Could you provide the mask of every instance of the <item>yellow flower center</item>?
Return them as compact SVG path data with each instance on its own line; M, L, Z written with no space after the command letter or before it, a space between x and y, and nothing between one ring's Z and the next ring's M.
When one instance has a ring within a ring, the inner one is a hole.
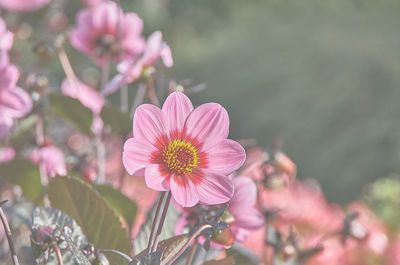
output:
M194 167L195 168L198 164L199 159L197 149L192 143L188 142L178 139L176 139L168 144L168 146L164 148L162 152L163 160L166 164L169 170L173 171L176 174L180 175L184 175L192 172Z

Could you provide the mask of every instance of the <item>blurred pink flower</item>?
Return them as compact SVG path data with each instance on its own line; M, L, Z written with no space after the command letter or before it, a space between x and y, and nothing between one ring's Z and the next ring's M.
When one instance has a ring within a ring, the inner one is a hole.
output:
M361 202L353 202L347 206L347 211L350 213L358 213L358 217L351 222L350 231L352 237L348 239L352 241L355 245L360 247L365 251L373 253L377 255L382 255L386 250L389 244L389 239L387 235L387 228L385 224L376 216L368 206Z
M24 90L16 86L17 81L19 77L19 71L15 66L8 63L8 58L5 52L0 52L0 138L5 136L11 128L14 119L23 117L31 111L32 107L32 101L30 95Z
M61 86L62 93L73 98L77 99L86 107L92 111L94 115L93 120L92 126L92 130L95 134L99 134L102 130L104 125L102 120L100 116L101 111L104 105L105 101L104 97L96 90L90 87L84 83L78 80L77 81L79 88L77 88L71 84L71 82L67 79L65 79Z
M12 148L0 148L0 163L8 162L9 161L15 158L16 153L14 149Z
M250 179L246 177L233 177L234 190L234 194L232 198L228 203L229 207L226 209L228 216L232 216L233 218L229 225L230 225L226 230L228 231L222 231L222 238L219 233L212 241L213 247L217 249L220 245L227 246L231 246L235 241L240 243L245 241L252 231L256 231L263 227L264 223L264 216L255 208L257 197L257 188L254 182ZM182 234L186 226L190 222L186 219L192 211L197 208L191 208L189 209L182 209L183 214L178 221L175 227L175 234ZM204 238L201 238L200 242L204 243ZM230 219L230 217L226 217L225 218Z
M254 182L250 179L246 177L235 177L233 180L235 193L233 197L229 203L228 211L232 214L234 218L234 222L231 226L230 229L234 232L237 242L242 242L246 240L250 232L260 229L264 224L264 218L260 211L254 207L257 201L257 188Z
M392 242L387 255L387 264L390 265L400 265L400 235L397 235Z
M67 172L64 155L61 150L56 147L52 145L38 148L33 151L30 156L30 160L34 163L38 165L43 167L46 171L48 176L52 178L56 176L56 174L64 176L68 173Z
M9 11L16 12L32 12L37 10L41 8L50 3L51 0L0 0L0 8L3 8Z
M333 204L329 204L326 200L324 194L317 188L298 181L297 181L287 187L279 190L264 189L261 194L262 202L262 206L269 210L273 210L277 211L277 217L274 222L277 227L284 227L288 225L295 225L297 229L300 229L305 231L309 230L322 232L339 230L342 225L344 214L340 206Z
M171 51L169 47L166 43L162 41L162 34L159 30L150 35L146 43L145 51L140 59L136 60L135 58L126 60L118 65L118 71L121 73L114 77L102 92L102 93L106 95L111 94L118 90L122 86L134 82L141 77L143 73L147 68L151 67L158 62L161 57L163 64L167 67L173 67L173 61Z
M68 81L70 80L65 79L61 86L62 93L68 96L79 100L83 105L89 109L95 114L99 115L104 105L105 101L104 97L96 90L90 87L84 83L78 80L77 82L79 87L77 88Z
M143 51L144 45L144 40L142 36L143 23L139 16L135 13L128 13L124 14L122 10L118 7L116 3L111 1L105 1L100 3L92 8L87 8L80 11L77 16L77 24L75 28L71 33L70 37L71 43L76 49L94 58L98 64L103 64L109 59L118 62L139 54Z
M144 104L137 108L135 112L133 126L133 137L125 142L123 154L123 163L129 174L137 176L144 176L148 187L160 191L166 191L171 190L175 200L184 207L191 207L200 202L207 205L221 204L230 200L233 195L233 184L228 175L240 167L244 163L245 155L243 147L235 141L227 139L229 131L229 118L227 112L221 105L214 103L204 104L195 109L187 96L179 92L174 92L166 100L161 110L154 105Z
M10 50L13 44L14 34L8 30L4 21L0 16L0 50L6 51ZM0 4L1 4L1 0L0 0Z

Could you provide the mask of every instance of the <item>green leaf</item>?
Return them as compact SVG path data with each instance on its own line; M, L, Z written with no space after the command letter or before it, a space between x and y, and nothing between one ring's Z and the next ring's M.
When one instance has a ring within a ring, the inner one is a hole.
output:
M34 129L33 129L37 122L37 116L35 115L30 115L22 119L18 120L17 126L14 126L12 131L11 133L10 146L12 146L15 150L19 150L23 148L33 135L35 131Z
M63 249L62 254L64 265L91 265L80 249L81 249L87 245L87 241L81 229L73 219L64 213L54 208L36 207L33 212L32 237L36 242L40 241L39 238L43 237L43 231L49 232L49 230L42 230L50 227L54 232L48 236L57 237L53 239L61 239L59 246L63 244L67 246ZM33 251L33 256L38 264L40 258L43 253L43 248L33 241L31 243ZM52 252L48 257L48 253L44 253L45 257L47 260L46 264L51 265L57 265L58 263L54 252Z
M126 113L124 113L112 106L107 106L107 105L103 107L103 108L100 115L104 123L104 124L109 125L112 129L114 133L121 135L127 135L131 130L132 122L130 116Z
M90 242L93 243L96 249L113 249L129 254L131 250L131 244L126 231L123 227L116 213L104 199L100 195L100 194L89 185L78 179L70 177L65 177L57 176L49 182L48 192L51 205L61 210L71 216L79 225Z
M231 256L220 260L213 260L205 262L203 265L231 265L235 264L235 261L233 257Z
M130 229L131 228L135 219L137 212L137 205L131 200L119 191L110 186L102 185L92 185L100 194L110 205L113 208L123 217L128 224Z
M29 200L37 204L41 204L43 196L39 168L28 160L24 159L14 159L12 161L0 164L0 178L8 182L12 183L21 187L24 196Z
M93 119L93 113L89 109L85 107L77 100L70 97L59 94L50 94L50 106L58 116L67 120L79 130L85 134L92 135L91 127Z

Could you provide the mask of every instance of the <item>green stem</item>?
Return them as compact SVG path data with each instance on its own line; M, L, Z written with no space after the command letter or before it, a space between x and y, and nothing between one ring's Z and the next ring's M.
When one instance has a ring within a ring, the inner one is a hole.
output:
M17 257L15 249L13 242L10 228L6 217L1 207L0 208L0 218L3 224L4 229L6 234L12 259L14 265L19 265L18 257Z
M165 202L164 205L163 211L158 225L157 231L152 248L150 253L155 252L157 249L158 244L159 240L162 230L165 220L166 216L169 206L171 198L171 191L169 191Z

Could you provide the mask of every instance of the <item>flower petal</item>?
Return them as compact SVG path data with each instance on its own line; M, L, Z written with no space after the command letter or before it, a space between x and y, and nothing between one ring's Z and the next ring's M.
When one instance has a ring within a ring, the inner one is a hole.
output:
M235 219L234 226L250 230L256 230L263 226L264 224L264 218L262 214L257 210L253 208L254 209L242 209L242 210L241 214L236 214L232 213Z
M232 173L236 170L242 166L245 160L246 156L244 148L237 142L229 139L224 139L219 143L212 148L207 151L208 164L208 168L221 172L228 175Z
M143 104L136 109L134 117L133 127L133 131L134 137L139 137L137 138L145 139L152 144L156 144L157 141L167 136L167 125L165 116L163 112L157 107L153 105L147 104Z
M122 157L125 168L130 175L134 175L137 171L146 167L150 164L150 157L152 152L156 150L154 146L140 139L136 138L130 138L125 142Z
M170 94L163 105L162 110L168 120L169 132L182 132L184 127L185 122L187 118L194 108L190 100L184 93L180 92L175 92Z
M205 151L211 148L216 144L225 139L226 139L229 133L229 117L225 109L220 105L216 103L209 103L201 105L192 112L187 119L185 124L185 128L187 135L198 140L202 145L202 150Z
M231 201L230 202L230 210L232 213L236 211L240 211L239 212L245 208L253 208L256 203L257 199L257 189L256 185L250 178L246 177L237 177L233 178L233 183L235 191L234 195Z
M170 180L171 190L173 197L181 206L186 207L191 207L195 205L199 202L199 194L197 190L195 185L192 183L190 179L185 179L184 184L182 178L178 176L174 175L173 175ZM177 179L177 178L181 178L182 179Z
M199 195L200 202L206 205L213 205L225 203L231 199L234 193L234 187L232 182L229 177L218 172L207 169L203 169L203 174L202 178L200 182L196 183L196 187Z
M169 180L160 173L159 165L157 164L152 164L148 166L147 166L145 170L145 180L148 187L159 191L166 191L171 189L170 186Z

